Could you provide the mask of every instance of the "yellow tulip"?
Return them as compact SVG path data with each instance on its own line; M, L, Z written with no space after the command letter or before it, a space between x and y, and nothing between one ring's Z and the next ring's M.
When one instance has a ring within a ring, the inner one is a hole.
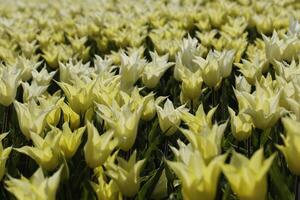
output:
M77 129L72 132L67 122L65 122L62 127L62 130L58 130L61 132L61 136L59 142L59 146L63 153L66 158L70 158L73 157L76 152L78 148L81 143L81 139L83 134L85 130L85 127L82 127Z
M45 66L39 71L38 71L35 69L33 69L31 73L32 73L33 82L34 80L37 84L38 85L49 85L52 79L56 72L57 71L53 71L49 73L48 72L46 68L46 66Z
M234 152L233 153L230 164L227 164L222 167L224 173L228 180L230 184L232 189L237 196L241 200L265 200L267 191L267 177L266 175L274 159L276 154L272 154L268 159L264 159L263 150L262 148L254 153L250 160L241 154Z
M174 78L179 81L180 81L182 77L181 76L182 72L185 73L186 71L194 73L195 72L199 69L199 66L195 63L194 58L195 60L196 56L200 56L199 47L200 49L200 47L196 38L191 38L189 35L188 38L183 40L182 44L179 51L176 56L176 62L174 70Z
M87 165L91 168L95 168L103 164L117 145L117 141L114 139L112 139L114 132L110 130L101 135L100 136L97 130L92 123L88 122L87 121L87 126L88 138L86 143L84 147L84 155Z
M199 151L195 151L190 145L186 145L179 140L178 144L180 148L179 150L173 147L171 149L175 155L176 161L167 161L167 163L170 167L175 173L181 181L183 199L194 200L198 200L199 198L207 200L211 200L215 199L218 182L219 177L221 172L221 167L226 159L226 155L218 156L214 158L208 163L205 162L202 155Z
M199 151L200 152L203 159L206 163L208 163L215 157L221 154L221 143L227 123L227 122L219 126L219 125L215 124L211 127L206 126L202 128L200 132L192 132L191 130L185 129L180 129L181 131L189 141L194 149Z
M181 120L181 111L185 109L184 106L186 105L183 105L175 109L172 102L168 99L167 99L165 103L163 108L161 108L156 102L156 108L158 116L159 124L160 127L163 133L168 136L173 134L176 132L177 128L180 124ZM157 100L159 102L165 98L161 98Z
M275 69L276 74L277 74L281 77L288 82L290 82L295 79L297 79L299 78L300 70L300 63L297 64L295 60L293 58L290 64L288 64L285 62L281 62L275 61L274 69Z
M17 151L21 153L25 154L35 160L37 164L41 166L44 170L50 171L54 170L61 162L61 152L59 146L59 141L61 136L55 129L51 129L53 130L49 131L44 139L42 137L37 134L33 132L30 133L30 137L34 145L34 147L28 146L24 146L20 148L14 149Z
M102 167L99 167L94 169L97 179L98 183L92 182L91 183L92 186L97 196L98 200L121 200L123 199L118 187L115 181L112 179L108 181L104 171Z
M144 106L144 107L141 117L142 120L149 121L155 117L156 113L155 103L154 94L152 93L150 93L150 98L145 101Z
M69 106L78 114L84 114L88 109L88 108L92 106L94 98L93 92L93 88L97 80L94 80L90 82L85 84L84 82L78 80L75 85L71 85L67 83L61 82L57 82L57 84L61 87L65 94L69 103Z
M239 110L251 116L253 123L256 128L265 129L272 127L277 121L284 113L284 109L279 105L279 99L281 94L281 90L276 94L272 91L268 91L268 89L265 89L264 86L257 83L256 86L256 90L254 93L250 94L246 92L240 92L235 89L235 94L239 104Z
M191 114L188 110L182 110L181 113L181 119L184 121L191 131L196 133L201 132L202 129L207 126L208 127L212 127L212 118L217 108L217 106L211 109L210 110L207 114L204 111L203 104L200 104L198 108L195 114L196 115Z
M146 65L143 71L142 78L143 83L146 87L151 88L152 88L156 87L160 80L163 75L167 69L173 65L173 63L172 62L168 62L168 54L161 56L158 55L157 52L150 52L150 54L152 61Z
M64 98L60 98L61 94L60 90L56 92L51 96L49 93L38 98L38 100L41 106L45 109L49 108L49 107L53 106L53 107L52 111L50 111L46 118L47 124L49 125L56 126L59 122L61 115L61 107L60 107L64 100Z
M116 183L122 194L127 197L132 197L138 192L140 185L140 177L139 177L141 169L145 161L145 159L137 161L136 160L136 151L134 151L127 162L125 159L119 157L117 158L118 162L118 165L111 163L107 166L107 173Z
M272 37L270 38L264 35L263 36L264 41L266 46L265 51L266 56L269 61L270 62L274 64L275 60L280 61L285 60L290 61L297 56L297 52L298 52L300 47L299 43L299 39L295 36L287 36L283 39L280 39L276 31L274 31Z
M260 80L260 78L262 75L263 65L264 63L259 61L257 56L256 58L251 62L247 60L243 59L242 60L243 63L236 63L237 67L239 67L239 71L243 74L246 79L251 85L255 85L256 81L256 80Z
M61 173L63 168L61 166L60 169L54 173L51 177L45 177L41 168L40 168L28 179L23 176L22 175L20 179L9 177L9 179L5 181L6 189L12 194L19 200L30 200L34 199L45 200L55 200L56 198L56 192L58 188L60 180Z
M196 63L200 66L202 74L202 78L205 84L209 86L209 87L218 88L219 88L220 85L222 80L222 75L221 68L218 63L217 55L218 54L212 51L209 51L209 52L206 59L204 59L201 57L197 57L195 60Z
M202 90L202 86L203 80L201 77L201 71L200 69L194 73L189 73L191 74L185 75L183 72L181 76L182 78L182 85L181 89L183 96L191 100L194 100L200 97Z
M70 59L66 64L62 63L59 63L59 78L60 82L66 83L69 84L73 84L77 79L84 80L89 78L92 69L90 67L90 63L83 64L82 61L76 62Z
M24 56L18 56L16 60L15 65L20 69L21 73L21 77L22 81L27 81L31 79L33 74L33 71L37 71L36 70L40 65L42 62L43 61L38 62L39 56L37 55L38 56L33 56L29 59Z
M15 66L4 67L2 64L0 67L0 104L5 105L3 106L8 106L13 103L13 102L15 99L18 87L21 82L21 75L22 71L21 71Z
M142 57L141 54L143 49L141 48L136 50L135 50L129 54L129 56L128 57L125 53L121 53L121 63L120 67L121 85L121 89L126 92L129 92L132 88L136 81L139 79L143 72L146 62Z
M43 131L46 125L46 118L48 114L52 111L53 107L49 107L46 109L40 105L37 105L36 101L31 100L31 101L27 103L23 103L23 104L16 101L14 101L14 105L17 113L18 119L19 124L21 131L27 139L30 139L30 133L31 131L35 133L36 134L41 134Z
M300 139L300 132L299 134L300 123L297 121L287 117L283 118L282 117L282 121L286 134L285 138L282 134L283 142L284 140L284 145L277 145L277 147L283 154L286 160L288 168L289 168L292 173L296 175L300 175L300 164L298 159L300 155L300 149L299 145Z
M120 87L120 76L113 76L108 78L102 79L100 78L98 82L96 84L94 88L95 102L100 103L98 104L103 104L107 106L111 106L113 101L114 100L118 99L118 96L121 90Z
M12 149L12 147L8 147L4 149L2 144L2 140L8 135L8 133L4 133L0 135L0 179L1 181L5 173L6 167L5 169L6 162Z
M32 81L30 85L28 82L22 83L23 91L23 102L27 102L31 100L35 100L43 94L45 93L48 87L48 85L38 85L37 82L33 81Z
M249 93L251 92L251 86L243 75L238 75L240 76L235 76L235 88L239 91L243 91Z
M63 113L64 118L64 122L68 122L69 123L72 130L73 130L79 127L80 125L80 117L77 113L73 111L71 107L66 104L67 103L62 102L60 106Z
M229 107L228 106L228 110L230 115L231 131L233 135L237 140L242 141L240 140L245 140L251 136L253 125L251 117L247 114L243 113L238 113L238 115L235 115L235 111Z
M103 58L97 55L95 55L94 64L94 69L93 71L97 76L108 77L113 74L113 70L117 67L113 65L113 61L112 58L106 56L103 60Z
M139 122L142 112L143 108L143 104L138 107L134 109L132 109L132 107L131 103L124 104L124 105L120 107L116 102L117 101L113 101L112 107L108 107L104 105L98 104L97 106L98 110L98 114L107 124L114 132L114 136L118 141L118 145L122 150L127 151L133 146L136 139L138 126Z

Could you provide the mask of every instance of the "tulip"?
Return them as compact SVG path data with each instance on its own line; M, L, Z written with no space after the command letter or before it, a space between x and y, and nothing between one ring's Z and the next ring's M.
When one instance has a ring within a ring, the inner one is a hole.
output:
M95 98L95 102L100 103L98 104L103 104L107 106L111 106L113 101L119 98L120 97L118 97L121 90L120 87L120 76L113 76L104 80L100 79L96 84L94 88L94 93L93 91Z
M165 103L163 108L159 107L157 102L156 107L157 113L158 115L159 125L161 129L165 135L169 136L175 133L177 129L177 128L180 124L181 120L181 111L184 110L184 105L181 106L175 109L172 102L168 99L167 99Z
M5 173L5 171L6 167L5 169L6 162L12 149L12 147L8 147L4 149L2 144L2 140L8 135L8 133L4 133L0 135L0 179L1 181Z
M37 164L41 166L44 169L48 171L52 171L53 170L60 164L61 160L61 152L59 146L59 141L61 136L62 135L57 133L57 130L53 127L51 131L49 131L44 139L40 136L37 134L33 132L30 133L30 137L34 145L34 147L28 146L24 146L20 148L16 148L15 150L21 153L25 154L35 160Z
M32 75L33 81L37 83L37 85L43 86L41 85L49 85L52 79L56 72L57 71L55 71L48 73L47 68L46 70L46 66L44 66L39 72L35 69L32 70Z
M100 136L97 130L92 123L88 122L87 123L88 138L84 148L84 155L87 165L91 168L95 168L103 164L117 145L117 141L114 139L112 139L114 132L110 130L101 135Z
M140 106L134 109L131 109L132 105L130 103L125 104L121 107L114 101L111 107L109 107L99 104L97 105L98 111L99 109L98 115L103 119L114 132L114 136L118 141L118 145L122 150L127 151L132 147L136 139L138 126L139 122L142 112L143 108L143 104L139 105Z
M145 161L145 159L137 161L136 160L136 151L134 151L127 162L125 159L119 157L117 158L118 162L118 164L112 164L112 163L107 166L108 170L107 171L108 176L112 178L111 179L115 181L122 194L127 197L132 197L138 192L140 185L140 177L139 177L141 169Z
M245 140L250 137L252 131L253 125L252 120L250 116L244 113L238 113L237 117L235 114L235 111L229 107L228 106L228 110L230 115L231 131L233 135L237 140L242 141L240 140Z
M281 134L282 139L283 137L284 145L276 145L278 149L282 152L286 160L288 168L289 168L292 173L299 176L300 174L300 164L298 159L300 155L300 149L299 145L300 139L300 132L299 134L300 123L297 121L287 117L281 119L286 133L286 137L282 136Z
M107 57L106 56L103 60L103 58L97 55L95 55L94 64L94 73L101 76L106 73L111 73L112 70L115 69L115 66L113 66L113 60L111 58Z
M32 82L29 86L29 84L28 82L22 83L23 91L23 102L27 102L31 100L35 100L43 94L45 93L49 85L38 85L37 82L33 81Z
M197 57L195 56L199 56L199 52L198 51L200 47L196 38L191 38L189 35L188 38L183 40L183 44L181 45L180 50L176 56L176 62L174 72L174 76L177 81L181 80L181 75L180 70L184 72L182 73L185 73L185 71L192 72L192 73L197 71L199 68L195 62L194 59Z
M230 76L232 70L232 66L234 58L235 52L234 50L225 50L221 52L214 51L217 53L218 61L221 72L223 78L226 78Z
M60 107L62 103L63 105L64 98L61 98L61 92L60 90L56 92L52 95L52 96L48 94L41 97L38 97L38 100L40 104L45 110L50 107L53 107L52 111L50 111L46 118L47 124L49 125L56 126L59 122L61 115L61 109Z
M288 64L285 62L281 62L275 61L274 69L275 69L276 74L277 74L282 78L288 82L290 82L298 77L299 77L300 71L300 63L296 64L296 61L293 59L290 64Z
M237 67L239 67L239 71L243 74L246 79L251 85L255 85L256 81L256 80L260 80L260 78L262 75L263 65L264 63L259 61L257 56L252 62L242 59L243 64L239 63L236 63Z
M154 95L150 95L150 99L146 100L144 104L145 104L144 107L141 117L142 120L149 121L154 118L156 114L156 110L155 103Z
M239 110L251 116L255 127L263 130L272 127L277 121L284 113L284 109L279 106L279 99L281 94L281 90L276 94L265 89L258 82L256 85L256 92L252 94L235 90L235 92L239 105Z
M278 35L276 31L274 31L272 36L273 37L269 38L264 35L263 36L266 48L265 47L265 52L267 59L272 63L276 62L275 61L275 60L280 61L285 60L290 61L295 57L296 57L300 47L298 38L295 36L291 37L287 37L283 39L279 39Z
M189 76L182 74L182 86L181 90L184 97L186 97L191 100L193 100L197 99L201 95L203 79L201 77L201 70L199 70L194 73L189 74Z
M126 92L129 92L132 88L135 83L139 78L142 75L146 62L143 57L142 59L141 56L141 50L134 50L128 57L125 53L121 53L121 63L120 67L121 83L121 89Z
M243 91L249 93L251 92L251 86L245 78L245 77L241 75L239 76L235 76L235 87L237 90L242 92Z
M168 62L168 54L161 56L158 55L157 52L150 52L150 54L152 61L145 66L142 76L142 80L144 85L149 88L155 88L159 82L161 78L167 69L173 65L173 63L172 62Z
M60 180L61 173L62 171L62 167L60 167L60 169L54 173L51 177L45 177L43 173L42 168L38 168L38 170L32 175L30 179L28 179L23 176L22 175L20 179L9 177L9 179L5 181L6 187L6 189L16 197L16 199L21 200L43 199L51 200L55 200L56 198L56 192L58 188Z
M121 194L115 181L112 178L107 184L107 178L102 167L99 167L94 170L97 177L98 183L98 184L94 182L91 182L91 184L99 200L103 199L108 200L121 200L122 198Z
M212 29L212 30L205 32L197 32L197 35L200 40L201 40L201 44L205 46L206 47L207 47L211 46L214 41L214 39L218 32L216 29Z
M59 78L60 82L66 83L69 84L73 84L77 79L84 80L89 79L91 71L90 64L89 62L85 64L82 63L82 61L76 62L76 63L70 59L66 64L60 63L59 64L59 73L60 77Z
M212 127L212 118L217 108L217 107L212 108L207 114L204 111L203 104L200 104L198 108L195 114L196 115L191 114L188 110L182 110L181 115L181 119L184 121L191 131L196 133L201 132L202 129L206 127Z
M241 154L234 152L233 153L230 164L227 164L222 167L224 173L230 184L232 189L237 196L241 200L263 200L266 198L267 188L267 178L266 174L270 167L274 159L276 154L272 154L268 159L264 159L263 152L263 148L257 150L250 159L247 158Z
M77 129L72 132L67 122L65 122L62 127L62 132L60 129L59 131L61 132L61 136L59 142L59 146L63 153L66 158L69 158L73 157L76 152L78 148L81 143L81 139L83 134L85 130L85 127L82 127Z
M79 127L80 125L80 117L77 113L73 111L71 107L66 104L67 103L62 102L60 105L61 109L63 113L64 122L68 122L70 125L71 129L73 129L73 130Z
M20 70L21 72L21 77L22 81L27 81L31 79L33 74L32 72L38 68L42 62L43 61L38 62L38 60L39 56L33 56L33 57L29 59L23 56L18 56L18 57L15 64Z
M181 131L184 135L189 141L194 149L199 151L200 152L203 159L206 163L209 163L212 159L221 154L221 142L227 125L227 121L226 123L219 125L215 124L211 127L206 126L206 127L201 128L203 129L199 132L193 132L187 129L180 129Z
M209 52L206 59L200 58L202 57L197 57L194 61L199 65L202 71L202 78L205 84L209 86L217 89L220 85L223 77L222 78L222 73L217 59L218 57L216 53L212 51L209 51Z
M61 87L65 94L69 103L69 106L78 114L85 113L88 109L88 108L92 106L94 98L93 91L93 87L94 87L97 80L94 80L86 84L84 82L80 81L76 82L76 84L75 85L71 85L67 83L61 82L57 82L57 84Z
M13 103L13 102L15 99L18 87L21 82L21 75L22 71L21 71L14 66L6 67L0 66L0 104L5 105L3 106L8 106Z
M206 164L200 152L194 150L190 145L186 145L182 142L178 140L178 144L180 148L178 151L175 147L170 147L175 155L176 161L167 161L168 166L172 169L181 181L183 199L198 200L199 198L207 200L211 200L215 199L218 182L219 177L221 172L221 167L226 159L226 155L216 156L218 157L213 158L210 162Z
M30 139L30 133L31 131L35 133L36 134L41 134L43 131L46 125L46 118L53 108L54 107L49 107L46 109L40 105L37 105L36 101L31 100L31 101L27 103L23 103L23 104L16 101L14 101L14 105L17 113L18 119L19 124L21 131L27 139Z

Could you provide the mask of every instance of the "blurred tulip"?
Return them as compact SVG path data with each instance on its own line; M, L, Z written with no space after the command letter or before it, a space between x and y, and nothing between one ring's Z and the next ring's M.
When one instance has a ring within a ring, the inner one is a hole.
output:
M12 104L15 99L18 87L21 82L21 75L22 71L21 71L14 66L4 67L5 66L0 66L0 104L5 105L3 106L8 106L11 104Z
M82 127L77 129L72 132L67 122L65 122L62 127L62 130L58 130L61 132L61 136L59 142L59 146L63 153L66 158L70 158L73 157L76 152L78 148L81 143L81 139L83 134L85 130L85 127Z
M117 141L114 139L112 139L114 132L110 130L100 135L99 134L97 130L92 123L88 122L87 121L87 126L88 138L86 143L84 147L84 155L87 165L91 168L95 168L102 165L106 160L111 153L115 148L117 145Z
M17 198L15 199L22 200L30 200L35 199L46 200L55 200L56 198L56 192L58 188L60 180L61 173L62 171L62 167L60 167L60 169L54 173L51 177L45 177L43 173L42 168L38 168L38 170L28 179L23 176L22 175L20 179L9 177L9 179L5 181L6 187L7 190Z
M159 123L161 129L164 134L168 136L174 134L177 129L177 127L179 127L181 120L181 111L185 109L184 106L186 105L183 105L175 109L172 102L168 99L167 99L165 103L163 108L161 108L158 104L157 102L156 107ZM163 100L164 98L160 99Z
M4 134L0 134L0 179L1 181L5 173L6 169L6 162L9 157L9 155L12 149L12 147L3 148L2 141L8 134L9 133L2 133Z
M136 151L134 151L127 162L125 159L119 157L117 158L118 162L118 164L112 164L108 165L107 172L108 176L112 178L111 179L115 181L122 194L127 197L132 197L138 192L140 185L140 172L145 160L142 160L136 161Z
M145 66L142 76L142 80L144 85L149 88L153 88L156 87L160 80L163 75L167 69L173 65L173 63L172 62L168 62L168 54L161 56L158 55L157 52L150 52L150 54L152 61Z
M228 110L230 115L231 131L236 140L242 141L240 140L245 140L251 136L253 125L251 117L247 114L243 113L238 113L238 115L235 115L235 111L229 107L228 106Z
M300 123L297 121L287 117L281 119L286 133L286 136L280 135L283 139L284 143L284 145L276 145L278 149L282 152L286 160L288 168L289 168L292 173L296 175L300 175L300 164L298 159L300 155L300 149L299 145L300 139L300 132L299 134Z
M241 200L263 200L266 198L267 190L267 175L266 177L267 172L271 166L276 154L272 154L268 159L264 159L263 150L262 148L257 150L250 159L247 158L241 154L234 152L233 153L230 164L226 164L222 167L223 171L229 182L233 191L237 194L237 197Z
M27 103L23 103L23 104L16 101L14 101L14 105L17 113L19 125L22 132L27 139L30 139L30 132L34 132L36 134L42 134L46 125L46 118L48 114L52 111L53 107L49 107L46 109L40 105L39 105L33 100L31 100L31 101Z
M184 199L194 200L198 200L199 198L207 200L211 200L215 199L217 189L218 181L221 171L221 167L226 159L226 155L218 156L214 158L208 163L205 162L200 152L194 150L190 145L186 145L182 142L178 140L179 150L173 147L171 149L175 155L176 161L166 161L169 166L175 173L181 181L182 189L182 194Z
M54 127L52 130L48 132L45 138L43 138L37 134L33 132L30 133L30 137L34 145L34 147L28 146L23 146L19 148L14 149L21 153L25 154L33 159L39 165L44 169L48 171L51 171L55 169L61 162L61 152L59 146L59 141L61 136Z

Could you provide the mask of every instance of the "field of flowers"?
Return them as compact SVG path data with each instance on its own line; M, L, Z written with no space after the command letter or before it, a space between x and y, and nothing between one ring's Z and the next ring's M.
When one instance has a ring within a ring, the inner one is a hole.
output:
M300 1L296 0L58 0L0 0L0 199L37 200L122 200L136 199L211 200L300 200L300 115Z

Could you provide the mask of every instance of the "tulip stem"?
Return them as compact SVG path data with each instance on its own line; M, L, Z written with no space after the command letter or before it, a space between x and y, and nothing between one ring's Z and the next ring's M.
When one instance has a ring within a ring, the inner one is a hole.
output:
M213 106L216 106L217 100L217 93L215 89L216 88L212 88L212 102Z
M10 105L6 107L4 107L3 118L2 131L1 129L2 133L3 133L7 131L8 131L9 125L9 121L11 109L11 105Z
M251 138L250 136L247 140L247 155L249 159L251 155L251 146L252 140L251 142Z
M300 200L300 181L299 176L296 176L296 182L295 187L296 185L295 190L295 200Z

